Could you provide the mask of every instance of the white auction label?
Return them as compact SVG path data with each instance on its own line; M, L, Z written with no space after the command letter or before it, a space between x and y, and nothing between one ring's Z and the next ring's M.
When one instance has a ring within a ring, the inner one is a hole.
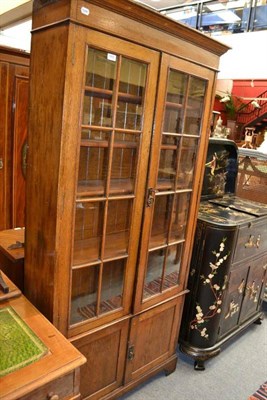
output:
M107 59L111 61L116 61L117 56L115 54L109 53L107 55Z
M90 14L90 10L89 9L85 7L81 7L81 13L84 15L88 16Z

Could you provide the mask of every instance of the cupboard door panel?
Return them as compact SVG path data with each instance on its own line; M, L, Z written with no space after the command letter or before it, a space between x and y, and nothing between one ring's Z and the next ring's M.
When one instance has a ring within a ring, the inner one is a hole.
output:
M156 307L133 318L131 323L128 347L128 358L126 368L125 382L128 382L137 378L148 370L159 365L175 354L177 336L176 334L181 315L181 307L183 296Z
M201 149L205 142L204 128L208 126L208 121L203 116L209 104L206 100L212 88L213 74L203 68L197 67L190 68L188 63L170 56L164 55L162 60L159 87L159 92L163 94L157 99L155 122L155 131L151 149L151 156L149 168L147 198L146 206L144 210L144 218L140 254L140 260L135 307L135 311L143 310L158 302L162 299L166 299L180 292L185 289L185 277L194 225L193 224L196 206L199 198L198 188L201 171L196 167L202 156Z
M242 323L258 310L261 304L261 296L262 292L266 274L266 267L267 257L266 255L261 258L250 262L248 276L244 292L244 298L240 318L239 323Z
M95 400L101 398L107 393L108 393L122 385L123 381L124 361L126 356L127 336L129 324L128 320L120 322L105 329L103 329L79 339L74 339L72 343L87 359L87 363L82 366L80 371L81 375L80 392L83 398L92 398Z
M230 272L227 294L225 299L223 299L223 309L220 321L220 326L219 337L223 336L227 333L234 329L238 326L239 317L242 305L243 298L245 290L248 271L248 268L243 267L236 269Z

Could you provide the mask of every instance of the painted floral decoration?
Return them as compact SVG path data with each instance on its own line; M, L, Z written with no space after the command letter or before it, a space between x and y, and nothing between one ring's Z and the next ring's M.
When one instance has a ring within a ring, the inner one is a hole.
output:
M223 238L219 246L219 250L212 251L212 253L215 257L215 261L209 263L210 268L210 272L207 276L201 275L201 279L203 283L203 285L207 285L210 289L214 297L213 303L209 305L208 311L204 314L203 310L200 304L196 304L196 315L194 319L190 322L190 326L192 330L197 330L203 338L208 339L209 337L207 325L210 319L221 313L222 297L224 291L226 287L227 276L225 276L224 282L222 286L217 285L219 284L214 283L214 279L216 276L220 267L226 260L229 256L230 252L225 255L225 243L228 238Z
M222 195L225 193L225 189L227 174L227 169L229 161L229 153L225 150L219 152L215 152L212 156L212 160L206 163L205 167L210 169L210 171L207 175L209 180L209 189L211 193L218 195Z

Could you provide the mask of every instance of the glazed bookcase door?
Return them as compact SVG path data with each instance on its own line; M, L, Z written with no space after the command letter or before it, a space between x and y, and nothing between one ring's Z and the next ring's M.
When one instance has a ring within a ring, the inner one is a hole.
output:
M80 145L75 212L72 271L70 321L72 327L83 325L87 322L95 326L111 320L129 312L130 300L133 288L137 248L139 238L141 218L139 208L142 209L145 190L145 174L141 172L147 168L149 143L151 134L155 90L152 84L156 79L156 73L158 66L158 54L138 46L131 46L131 51L118 40L98 35L105 40L105 46L101 48L88 44L86 54L80 134L81 140ZM92 39L93 32L89 36L94 43L100 42Z
M144 225L140 257L140 271L136 304L137 309L146 307L157 302L162 298L166 298L182 291L184 287L185 269L189 250L185 239L192 234L192 218L196 201L196 194L194 190L197 183L195 179L199 172L197 169L198 153L200 149L202 132L205 128L206 121L202 120L207 105L205 99L210 89L211 74L198 66L189 66L186 62L167 56L163 58L161 80L159 87L160 96L157 103L155 137L152 145L150 169L148 180L148 187L144 215Z

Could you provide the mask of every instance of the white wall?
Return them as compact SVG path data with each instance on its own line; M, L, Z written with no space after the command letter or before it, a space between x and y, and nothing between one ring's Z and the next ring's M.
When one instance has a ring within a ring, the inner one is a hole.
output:
M222 56L220 60L220 63L218 79L260 79L267 80L267 30L262 31L236 34L223 35L213 38L222 42L230 46L232 49Z
M16 48L27 51L30 51L31 39L31 33L30 33L32 22L31 24L31 20L26 20L28 21L24 21L20 24L11 28L4 29L0 31L0 45L8 46L14 48Z
M217 36L213 36L213 38L226 44L233 48L221 57L220 62L218 79L230 80L235 79L260 79L267 80L267 52L266 48L267 38L267 30L262 31L236 34L229 34ZM20 28L19 26L0 32L0 44L29 51L30 47L31 33L30 35L31 24L31 20L23 23Z

